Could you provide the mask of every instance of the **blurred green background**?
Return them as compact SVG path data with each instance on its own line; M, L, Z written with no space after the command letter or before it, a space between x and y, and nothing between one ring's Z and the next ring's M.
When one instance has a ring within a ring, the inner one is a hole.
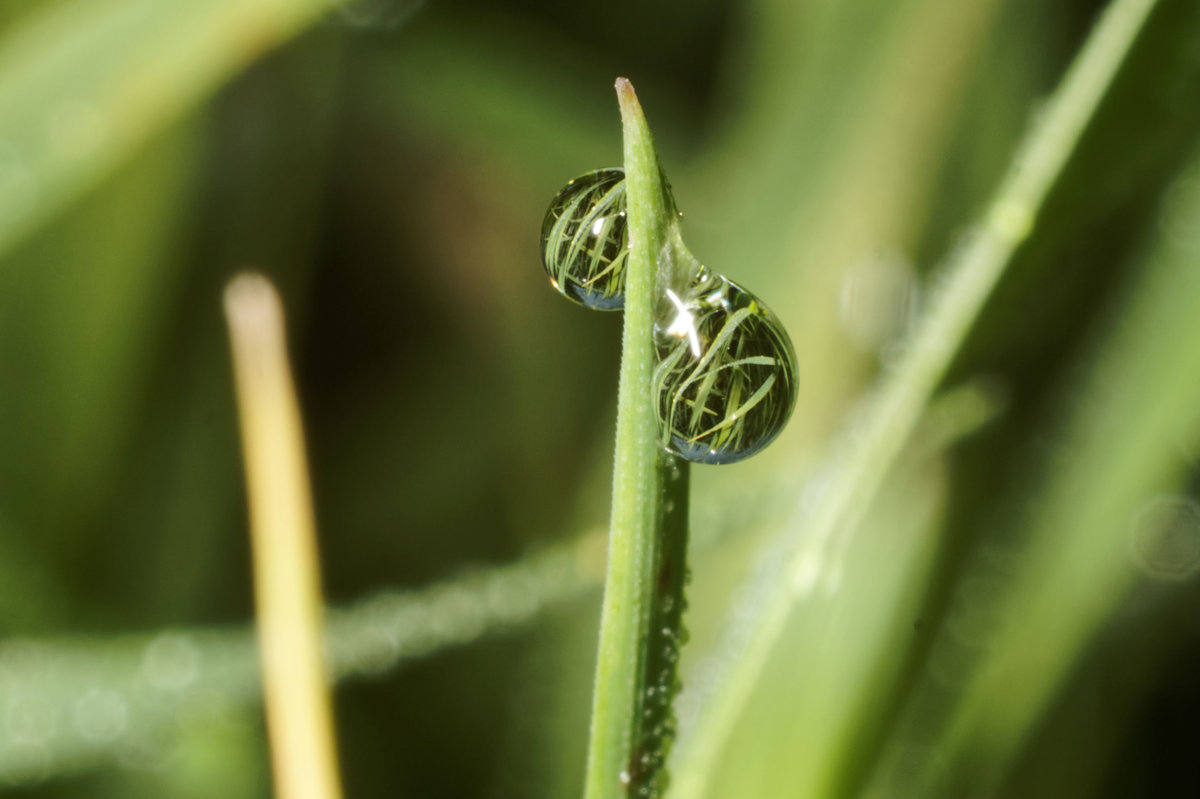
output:
M693 470L695 548L680 708L682 748L759 598L761 566L822 493L821 470L838 430L854 429L865 389L892 367L948 253L963 246L1014 152L1106 4L1092 0L664 0L660 2L215 0L7 0L0 8L0 786L11 797L262 797L270 794L265 737L244 633L252 613L244 496L220 290L239 269L261 269L282 288L310 451L327 596L333 606L366 608L346 627L368 641L367 609L420 632L424 644L343 645L335 709L346 790L353 797L563 797L577 794L582 777L607 510L620 316L585 312L553 293L540 266L538 234L547 202L570 177L619 162L622 142L611 81L623 74L636 84L681 209L689 247L705 262L762 296L788 326L800 357L800 403L787 433L751 462ZM1200 589L1200 507L1194 502L1200 433L1200 9L1192 0L1163 0L966 345L910 448L865 521L823 562L708 781L708 796L1021 796L1176 797L1200 795ZM509 563L530 567L490 594L486 576Z

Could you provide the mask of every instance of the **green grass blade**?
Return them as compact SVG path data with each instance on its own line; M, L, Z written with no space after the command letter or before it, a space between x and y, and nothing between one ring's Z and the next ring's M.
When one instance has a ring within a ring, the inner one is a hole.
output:
M1088 376L1053 455L1043 469L1028 469L1030 508L1009 530L998 531L965 567L941 633L929 657L941 664L936 681L924 670L872 785L871 795L934 796L992 796L1033 728L1101 627L1130 604L1131 589L1148 578L1172 580L1139 557L1139 545L1194 570L1187 556L1200 532L1194 525L1159 531L1144 527L1166 495L1179 502L1188 473L1195 468L1178 448L1181 431L1195 430L1200 404L1200 319L1194 309L1200 290L1200 160L1179 180L1161 230L1171 231L1151 254L1132 297L1112 317L1112 330ZM904 763L904 752L935 750L939 755L920 764Z
M656 360L653 333L661 254L667 246L672 209L649 130L630 82L620 78L616 83L623 121L630 253L626 268L626 296L608 568L602 612L585 789L587 799L608 799L649 790L660 778L663 745L669 741L670 705L675 689L675 661L666 652L677 652L686 551L688 465L665 452L660 445L652 389Z

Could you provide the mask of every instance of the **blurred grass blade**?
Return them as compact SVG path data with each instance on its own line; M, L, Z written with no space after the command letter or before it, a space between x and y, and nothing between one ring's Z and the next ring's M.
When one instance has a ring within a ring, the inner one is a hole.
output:
M1200 517L1182 487L1195 462L1180 447L1180 436L1200 422L1200 319L1195 310L1200 293L1200 157L1177 182L1159 229L1165 234L1152 254L1131 299L1111 317L1113 330L1094 365L1055 450L1044 469L1029 469L1029 512L1010 530L1000 530L964 569L942 630L928 658L937 666L925 669L869 791L870 796L993 796L1005 772L1097 631L1126 603L1137 580L1180 580L1200 570ZM938 755L914 763L911 753L937 751Z
M251 630L179 629L113 639L75 638L9 639L0 644L0 706L8 708L13 721L0 726L0 783L23 784L51 775L67 775L118 757L129 748L151 740L158 749L171 748L172 730L196 717L257 701L262 687L254 639ZM470 570L461 576L419 589L388 591L326 614L329 667L336 680L385 673L405 663L528 624L548 611L588 597L599 587L604 569L605 530L596 529L508 564ZM990 419L997 408L979 410L988 401L971 388L949 394L928 419L930 447L948 446ZM693 548L703 551L761 521L755 511L771 516L788 491L777 486L773 496L759 497L740 512L698 529ZM73 716L80 703L97 703L97 696L111 706L114 723L105 732L79 725ZM706 518L717 518L724 506L717 502L699 511Z
M63 0L45 3L24 16L0 40L0 255L108 174L140 145L257 57L296 33L338 0L171 0Z
M120 638L9 639L0 644L0 706L7 708L9 721L0 726L0 783L20 784L88 768L144 745L156 750L171 750L172 730L225 708L256 702L262 689L253 633L249 629L228 630L182 629ZM387 672L400 664L526 624L548 611L593 593L603 574L604 532L596 530L513 563L469 572L459 577L420 589L390 591L326 614L330 670L336 679ZM96 703L97 696L111 709L111 723L102 729L78 723L79 704Z
M337 799L341 797L328 686L329 678L322 657L323 602L321 598L315 526L300 416L287 351L282 303L272 284L259 274L241 274L230 281L225 294L225 310L229 326L242 435L253 555L256 612L276 794L281 799Z
M810 513L801 508L793 525L794 547L772 593L751 619L735 622L751 626L742 656L734 663L692 733L679 741L676 797L703 796L709 776L784 629L813 565L828 561L827 554L842 547L837 541L854 529L904 445L954 355L1019 244L1028 236L1046 195L1061 172L1156 0L1117 0L1108 7L1039 120L1021 147L985 218L964 247L950 258L938 292L919 324L897 368L881 386L864 420L835 462L820 504Z
M859 529L805 575L805 601L798 605L764 671L762 683L772 688L756 691L705 787L708 796L842 796L841 784L857 769L867 731L875 729L891 688L904 669L929 582L942 545L941 517L946 497L943 460L946 436L955 437L995 418L1004 409L1004 397L986 380L975 380L946 391L933 400L891 480L887 481ZM711 665L737 660L746 644L732 625L722 640L686 672L680 710L681 728L693 722L713 689ZM736 611L752 618L755 600L774 588L787 542L777 542L779 549L759 553L756 577L739 588Z
M809 571L803 587L805 601L798 606L762 674L762 688L753 693L702 789L704 796L827 797L844 795L835 788L860 747L876 710L903 667L928 582L942 544L943 528L939 522L946 496L943 463L920 444L906 450L896 479L888 481L858 532ZM712 670L700 665L686 673L680 711L681 726L703 710L705 694L721 688L710 683ZM778 572L770 567L786 555L782 548L760 553L758 573L763 579L742 584L738 598L744 613L751 613L750 598L774 590ZM714 650L705 654L704 664L735 662L746 644L730 631ZM693 796L690 772L677 772L679 787Z

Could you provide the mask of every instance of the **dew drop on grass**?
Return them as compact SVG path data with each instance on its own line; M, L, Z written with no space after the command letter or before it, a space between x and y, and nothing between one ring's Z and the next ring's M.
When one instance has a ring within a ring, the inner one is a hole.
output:
M421 0L349 0L338 6L337 20L348 27L360 30L395 30L425 3Z
M687 286L667 291L655 329L658 364L655 375L659 427L665 448L687 460L711 465L738 462L762 450L782 431L795 405L797 361L790 339L778 318L754 294L701 266Z
M116 691L95 688L88 691L73 704L73 716L75 727L84 739L95 741L108 741L115 740L125 733L128 724L129 708L126 699Z
M625 186L623 169L609 168L592 171L570 181L554 198L544 218L541 235L544 265L553 286L566 297L585 306L600 310L619 310L624 306L625 265L628 255L625 209Z
M149 686L162 691L180 691L192 684L198 678L200 654L195 643L190 637L180 634L166 633L157 636L148 643L143 653L140 674Z

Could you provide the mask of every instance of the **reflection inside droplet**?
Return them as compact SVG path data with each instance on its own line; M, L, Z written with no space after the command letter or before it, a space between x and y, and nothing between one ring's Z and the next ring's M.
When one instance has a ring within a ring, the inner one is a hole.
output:
M700 266L688 279L688 285L667 290L656 327L656 345L659 364L653 376L658 402L658 419L664 446L676 455L693 462L717 464L737 462L760 451L781 432L792 411L796 396L796 361L791 342L778 319L756 296L729 280Z
M796 357L789 338L777 317L755 295L699 263L677 242L667 241L658 255L654 336L658 363L653 376L658 424L664 449L688 461L712 464L735 463L760 451L783 430L796 401ZM592 171L569 182L552 201L542 225L543 264L553 287L571 300L598 310L617 310L624 306L626 262L629 256L624 171L618 168Z
M544 218L541 235L544 266L553 286L571 300L598 310L618 310L624 306L625 265L628 255L625 209L625 183L623 170L610 168L593 171L572 180L554 198Z

